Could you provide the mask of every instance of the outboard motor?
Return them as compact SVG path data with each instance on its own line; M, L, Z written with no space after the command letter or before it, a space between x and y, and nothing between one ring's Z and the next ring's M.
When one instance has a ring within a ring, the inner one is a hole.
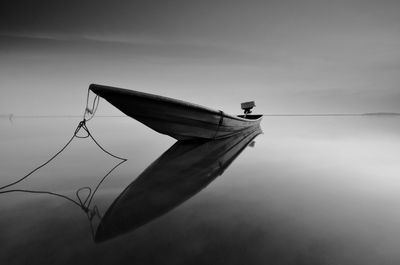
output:
M251 113L252 112L251 109L256 106L255 103L255 101L248 101L250 102L245 102L241 103L241 109L244 110L244 114L246 115Z

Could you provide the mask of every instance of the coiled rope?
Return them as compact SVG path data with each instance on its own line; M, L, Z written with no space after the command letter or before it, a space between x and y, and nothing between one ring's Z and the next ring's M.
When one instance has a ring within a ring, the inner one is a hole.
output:
M91 109L89 107L90 91L88 88L86 106L82 121L80 121L72 136L62 148L46 161L19 179L6 185L0 187L0 194L3 194L16 192L20 192L36 194L45 194L62 198L80 207L86 214L91 224L92 236L94 236L94 233L91 220L96 216L101 219L101 214L100 214L97 206L90 208L94 196L105 179L118 167L122 164L127 161L127 159L115 155L103 148L90 132L86 124L89 121L93 118L97 110L99 103L99 96L96 95L92 103ZM28 178L34 173L48 164L64 151L71 143L76 138L81 138L79 139L89 138L105 153L112 157L121 160L104 175L93 190L88 186L79 188L75 193L77 198L76 200L68 196L54 192L38 190L14 189L4 190L17 184ZM82 192L87 191L86 197L82 197ZM86 131L84 135L78 134L82 130Z

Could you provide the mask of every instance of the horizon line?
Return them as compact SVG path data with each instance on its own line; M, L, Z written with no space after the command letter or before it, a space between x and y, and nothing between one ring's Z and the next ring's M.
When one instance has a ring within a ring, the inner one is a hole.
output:
M400 115L400 113L396 112L369 112L365 113L301 113L297 114L293 113L288 113L266 114L262 114L262 116L270 117L277 116L287 116L291 117L296 116L305 116L303 117L312 116L395 116ZM10 119L21 118L78 118L83 116L81 115L24 115L4 114L0 114L0 118L6 118ZM94 117L107 118L118 118L130 117L126 115L97 115Z

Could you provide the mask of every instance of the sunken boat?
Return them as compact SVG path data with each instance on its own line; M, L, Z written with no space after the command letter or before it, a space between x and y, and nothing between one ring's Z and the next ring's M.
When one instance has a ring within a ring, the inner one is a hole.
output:
M178 140L184 140L196 138L209 139L219 139L232 136L252 127L258 126L262 118L262 115L252 115L250 109L255 106L254 102L248 102L242 103L242 107L245 111L244 115L230 115L220 110L216 110L195 104L162 96L131 90L114 87L95 84L91 84L89 89L99 96L105 99L128 116L133 118L160 133L168 135Z

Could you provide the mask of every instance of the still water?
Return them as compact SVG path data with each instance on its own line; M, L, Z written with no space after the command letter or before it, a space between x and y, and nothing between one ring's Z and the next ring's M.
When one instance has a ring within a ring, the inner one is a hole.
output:
M18 193L0 195L0 264L352 264L400 264L400 161L400 118L393 117L265 117L262 123L263 134L257 136L228 166L221 162L216 170L200 174L190 166L182 170L193 179L180 181L163 191L159 204L174 198L174 203L168 205L168 210L158 212L133 229L128 229L107 240L95 242L87 216L79 207L61 198L45 195ZM109 118L95 117L88 126L96 140L112 153L128 159L105 180L92 200L103 215L128 185L138 177L142 172L175 143L174 139L156 133L130 118ZM72 135L78 122L79 118L52 118L30 119L18 118L11 123L6 119L0 120L0 186L14 181L48 159L64 145ZM95 187L99 180L119 161L102 152L90 139L75 139L62 154L46 166L13 188L52 191L74 198L76 189L86 186ZM151 197L145 187L141 204L134 196L133 205L140 208L140 215L151 210L143 207ZM196 175L209 177L188 194L181 195L198 180ZM135 222L135 216L129 215L129 222ZM175 163L173 158L165 164ZM179 189L173 189L186 181ZM180 163L172 168L179 169Z

